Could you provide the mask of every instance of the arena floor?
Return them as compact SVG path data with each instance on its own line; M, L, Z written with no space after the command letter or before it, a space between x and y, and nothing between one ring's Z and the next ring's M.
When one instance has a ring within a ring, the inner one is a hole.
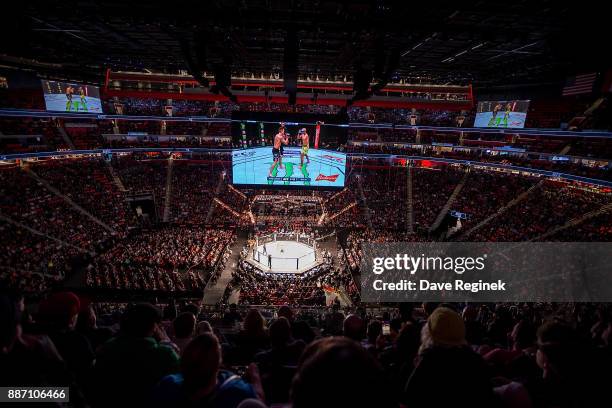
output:
M267 272L280 273L302 273L313 267L317 264L314 249L304 243L293 241L278 241L266 243L264 248L264 244L258 246L256 252L251 254L250 260L258 267ZM271 267L269 266L268 255L272 256L271 263Z

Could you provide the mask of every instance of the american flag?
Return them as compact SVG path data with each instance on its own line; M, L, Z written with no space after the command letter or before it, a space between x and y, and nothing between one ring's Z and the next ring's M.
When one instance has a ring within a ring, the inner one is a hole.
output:
M594 83L598 74L594 73L586 74L578 75L574 77L569 77L566 82L562 92L563 96L577 95L582 94L591 93L593 89Z

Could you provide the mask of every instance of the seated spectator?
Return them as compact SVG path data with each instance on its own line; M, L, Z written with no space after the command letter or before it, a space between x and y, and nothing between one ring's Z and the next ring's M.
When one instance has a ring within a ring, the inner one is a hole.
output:
M315 339L316 335L314 331L307 321L299 320L292 323L292 331L293 337L297 340L302 340L306 345L311 343Z
M303 341L295 341L291 335L291 328L288 320L284 317L280 317L271 324L269 329L271 349L260 353L255 356L256 361L263 365L271 364L272 365L297 365L299 358L304 347Z
M320 408L335 407L369 408L373 407L382 408L397 406L390 397L382 370L374 358L368 353L356 342L347 338L339 337L331 337L316 341L307 347L302 357L292 384L290 395L293 408L307 408L316 407Z
M83 334L75 330L80 310L80 300L77 295L71 292L58 292L41 301L39 307L39 320L44 333L49 336L68 367L82 387L88 388L95 355L88 338Z
M377 354L377 350L379 338L382 334L383 330L383 326L380 320L374 319L368 323L366 336L366 340L364 344L364 347L375 355Z
M305 346L304 342L300 340L296 341L291 337L291 327L288 320L284 317L280 317L270 325L269 331L270 337L271 349L259 353L255 355L255 360L259 366L266 396L269 403L278 402L287 402L289 397L288 393L292 378L299 359Z
M596 359L589 353L587 347L582 347L573 328L559 321L552 321L540 326L537 335L538 350L536 354L537 363L542 370L543 380L543 387L537 395L538 406L549 407L566 407L599 406L607 397L607 393L611 379L609 368L610 361Z
M200 335L206 333L213 333L213 329L211 325L208 321L199 321L197 325L196 331L196 335Z
M178 356L172 348L159 343L161 315L160 310L148 303L134 305L127 309L122 316L120 333L102 346L98 351L95 367L96 376L97 395L95 399L99 406L107 406L115 404L119 395L125 405L140 406L148 406L151 392L156 383L164 376L178 371Z
M263 398L263 393L256 365L250 365L247 372L252 383L248 383L236 375L228 371L220 369L222 359L220 345L215 335L209 333L198 336L188 344L183 353L180 366L180 373L164 377L154 391L154 406L163 407L176 407L183 406L219 408L235 408L244 400L251 398Z
M14 296L0 295L0 385L5 386L22 386L26 384L30 386L63 386L70 385L72 381L71 376L64 362L50 339L46 336L36 336L24 334L20 323L24 305ZM75 404L78 399L78 390L71 386L71 397Z
M253 361L254 356L259 352L266 350L270 346L268 334L265 327L266 321L257 309L250 309L243 323L243 328L236 338L236 348L230 353L231 357L230 361L232 365L246 365Z
M278 313L278 317L285 317L291 325L293 322L294 317L293 312L289 306L285 305L284 305L279 308Z
M353 314L346 317L343 324L343 335L355 341L359 342L363 339L364 335L364 322L358 315Z
M405 387L402 403L408 407L421 407L464 406L489 408L498 406L484 361L481 357L469 348L465 339L465 327L461 316L449 308L438 307L429 316L422 330L421 347L419 353L420 360L416 366Z
M499 371L503 371L503 375L508 375L508 370L511 364L518 364L517 360L526 355L528 362L535 353L535 330L531 324L524 319L516 323L510 336L512 343L511 349L497 348L490 351L483 356L484 360ZM524 364L521 371L524 371Z
M343 313L339 310L339 306L336 304L334 304L331 311L325 316L325 326L324 324L325 333L329 335L341 335L342 333L343 324L345 317Z
M399 390L403 389L414 368L415 361L420 345L420 337L419 328L414 322L407 322L400 331L397 337L392 341L391 346L388 347L379 354L379 359L389 377L392 387L396 392L396 397L399 401L400 397Z
M175 318L173 322L174 336L174 342L178 347L181 352L184 350L187 345L193 338L195 332L196 326L196 317L192 313L188 312L184 312Z
M108 328L99 328L97 325L97 317L91 303L88 303L82 307L77 320L76 330L88 338L92 348L94 351L101 345L111 338L113 334L112 330Z
M484 335L484 331L480 323L477 319L478 317L479 311L477 307L473 305L466 305L462 313L463 318L466 331L466 339L468 343L474 345L481 345Z
M224 321L225 323L230 325L235 323L236 322L242 322L242 317L238 311L237 310L237 304L233 303L229 305L229 310L224 316Z

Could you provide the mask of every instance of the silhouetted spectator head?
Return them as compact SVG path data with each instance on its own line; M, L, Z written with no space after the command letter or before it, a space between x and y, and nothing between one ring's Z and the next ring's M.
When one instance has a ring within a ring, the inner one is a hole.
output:
M473 321L477 320L479 309L473 305L469 304L463 309L462 316L465 322L466 321Z
M292 324L292 328L293 336L296 339L303 340L307 345L315 339L316 335L314 331L307 322L303 321L297 321Z
M195 304L192 303L185 305L182 310L182 312L186 312L191 313L195 316L197 317L199 315L200 311L200 308Z
M19 332L20 312L14 300L11 296L4 295L0 295L0 353L5 353L9 352L18 336Z
M382 334L382 330L383 326L381 322L381 321L374 319L369 322L367 328L367 338L369 343L374 344L375 344L378 337Z
M217 373L221 364L221 349L217 337L211 333L207 333L196 337L188 344L182 354L180 368L184 378L186 388L191 391L202 388L206 388L215 383L217 378Z
M289 343L291 339L291 327L289 321L284 317L279 317L270 325L269 329L270 341L273 347L280 347L285 345Z
M77 295L72 292L58 292L52 294L47 298L41 301L39 307L39 312L41 319L47 323L55 325L59 328L66 328L71 329L75 327L80 309L80 301Z
M515 324L512 331L510 335L512 341L515 348L520 349L525 349L529 347L534 345L536 338L536 331L532 324L525 320L521 320Z
M560 377L565 377L572 374L573 369L576 362L577 342L576 336L574 330L569 326L564 323L556 321L544 323L537 332L537 339L538 351L536 355L536 361L542 370L545 378L553 376Z
M265 320L259 311L255 309L250 309L245 318L243 324L243 328L246 333L250 335L257 336L261 335L265 333Z
M213 333L213 329L211 325L208 321L202 321L197 324L197 335L203 334L206 333Z
M406 303L400 303L399 308L401 319L404 322L413 320L413 313L414 305L411 303L404 302Z
M291 392L292 408L331 407L351 407L355 408L366 407L384 408L394 406L389 397L390 393L386 390L384 374L375 359L363 348L357 343L350 339L342 337L330 337L316 341L306 348L299 364L297 372L293 380Z
M433 302L423 302L422 305L423 310L426 315L429 316L433 313L433 312L439 305L439 303Z
M77 325L77 329L80 330L95 329L97 325L97 319L96 314L91 303L82 306L78 317Z
M463 346L467 344L465 337L466 332L463 320L459 314L449 308L439 307L432 312L422 330L421 346L421 350L436 346L449 347Z
M609 322L606 327L603 331L601 337L603 343L606 347L610 347L612 344L612 322Z
M163 308L163 320L168 320L172 321L173 320L177 317L178 313L176 305L177 304L171 303L170 304Z
M356 341L361 341L364 336L364 323L362 319L358 316L353 314L346 317L343 324L343 336L347 337Z
M417 355L420 344L421 344L420 331L417 325L408 321L400 331L398 336L396 340L396 345L398 353L404 358L413 358Z
M121 332L127 335L138 337L150 337L153 335L156 325L161 322L161 314L158 308L149 303L141 303L129 306L122 316L120 326Z
M173 322L174 333L177 338L187 338L193 335L195 331L196 325L196 318L192 313L188 312L182 312Z
M294 317L293 312L289 306L285 305L284 305L279 308L278 313L278 317L285 317L290 323L292 322Z
M390 331L392 336L395 337L398 335L402 328L402 319L398 318L395 318L390 321L389 327L390 325Z

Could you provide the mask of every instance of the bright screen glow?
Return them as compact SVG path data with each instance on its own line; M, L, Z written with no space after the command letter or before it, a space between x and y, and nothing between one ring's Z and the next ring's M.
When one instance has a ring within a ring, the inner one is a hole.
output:
M102 113L102 109L100 97L99 88L94 86L80 84L55 81L42 80L42 84L47 111L55 111L81 113Z
M309 164L305 157L301 166L301 147L284 147L282 157L282 168L280 163L274 161L272 146L232 151L233 184L258 185L272 187L281 187L294 186L307 188L311 187L324 188L343 188L345 181L346 155L338 152L311 148L308 151Z
M514 101L482 101L478 103L477 111L475 119L474 127L505 128L524 128L529 104L530 101L524 101L516 100Z

